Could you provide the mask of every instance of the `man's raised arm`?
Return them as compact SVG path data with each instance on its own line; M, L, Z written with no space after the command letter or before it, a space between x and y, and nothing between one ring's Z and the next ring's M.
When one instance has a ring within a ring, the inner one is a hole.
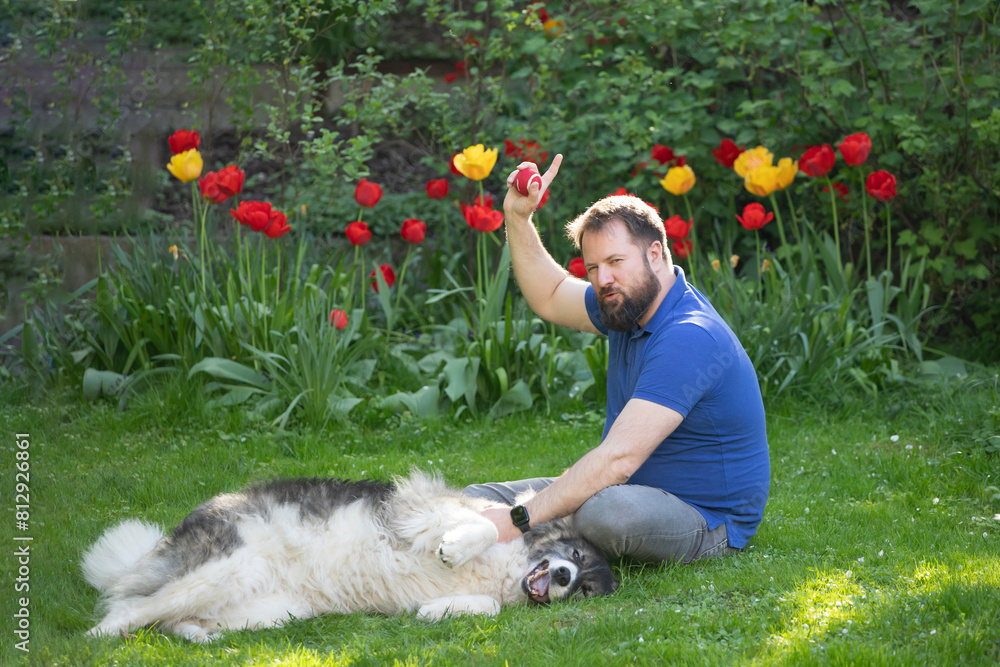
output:
M584 298L587 283L570 276L551 256L542 243L531 217L543 194L558 173L562 158L561 154L555 157L551 165L542 177L542 186L532 183L527 196L519 194L513 184L517 169L507 177L508 191L504 202L505 224L515 278L531 309L540 317L556 324L587 332L598 333L587 315ZM522 163L519 168L534 167L533 163Z

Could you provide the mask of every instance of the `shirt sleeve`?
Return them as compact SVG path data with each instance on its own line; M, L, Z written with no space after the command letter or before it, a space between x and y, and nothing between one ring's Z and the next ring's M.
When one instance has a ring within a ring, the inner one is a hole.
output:
M607 335L608 331L600 316L600 310L595 290L592 285L588 285L585 294L585 302L586 310L591 322L600 333Z

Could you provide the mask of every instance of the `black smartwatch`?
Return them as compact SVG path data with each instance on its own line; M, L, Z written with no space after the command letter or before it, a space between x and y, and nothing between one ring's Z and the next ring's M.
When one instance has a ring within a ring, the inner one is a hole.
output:
M530 520L527 510L523 505L517 505L511 509L510 514L513 524L524 533L528 532L531 529L529 524Z

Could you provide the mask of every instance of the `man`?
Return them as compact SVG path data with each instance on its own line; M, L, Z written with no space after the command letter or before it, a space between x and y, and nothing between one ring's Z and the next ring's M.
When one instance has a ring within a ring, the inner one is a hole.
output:
M601 199L566 227L582 254L590 283L572 277L546 252L530 216L557 174L563 157L558 154L539 185L533 182L526 197L511 186L517 171L510 173L504 211L514 273L528 304L538 316L560 325L609 336L607 418L601 442L558 477L469 486L464 493L513 505L518 494L532 488L538 493L516 508L490 508L483 513L497 525L501 541L510 540L537 523L573 514L576 527L610 556L627 555L641 560L689 562L742 549L757 529L768 496L770 471L763 406L754 368L739 342L705 297L686 281L683 271L672 264L662 223L656 211L635 197L621 196ZM535 168L529 162L518 168Z

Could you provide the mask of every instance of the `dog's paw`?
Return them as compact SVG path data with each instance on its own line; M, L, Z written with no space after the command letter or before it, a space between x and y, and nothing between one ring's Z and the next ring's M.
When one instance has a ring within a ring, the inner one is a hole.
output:
M486 595L459 595L431 600L420 607L416 616L421 620L431 622L440 620L451 616L472 614L479 615L496 616L500 611L501 605L499 601Z
M133 638L136 636L129 633L127 626L124 626L102 622L102 623L92 628L86 632L87 637L98 638L118 637L125 638Z
M477 557L496 542L498 538L497 528L491 523L485 521L480 524L463 525L446 533L437 550L438 556L443 563L452 567L457 567Z
M172 631L176 634L192 642L203 644L211 642L217 639L221 636L221 632L211 632L202 626L196 623L182 623L173 626Z

